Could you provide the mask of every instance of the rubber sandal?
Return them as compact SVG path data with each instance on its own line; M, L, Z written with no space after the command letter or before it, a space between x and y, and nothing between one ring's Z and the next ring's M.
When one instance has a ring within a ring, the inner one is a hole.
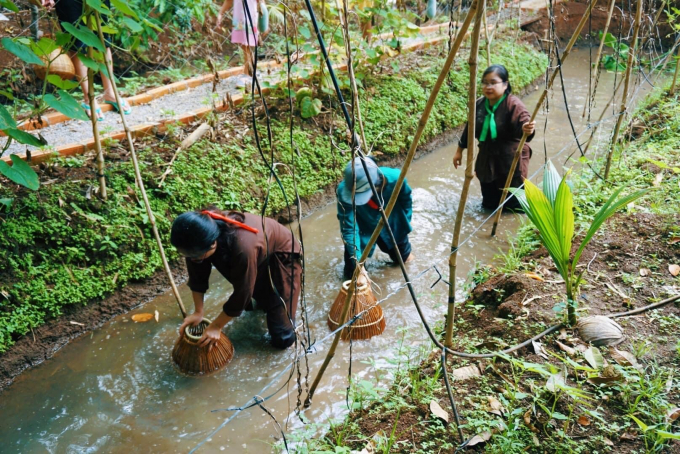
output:
M120 112L120 108L117 102L114 101L104 100L104 103L112 105L117 112ZM126 107L123 111L123 115L127 115L131 114L132 108L131 110L131 106L127 103L125 103L125 107Z
M104 119L103 113L100 107L95 110L97 122L98 121L103 121ZM90 117L89 113L91 109L89 104L83 103L81 103L81 106L85 109L88 114Z

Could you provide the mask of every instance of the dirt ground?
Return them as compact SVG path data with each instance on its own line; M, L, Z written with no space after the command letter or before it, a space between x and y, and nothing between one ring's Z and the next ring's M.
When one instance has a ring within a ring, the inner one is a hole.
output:
M680 264L680 238L671 234L671 227L680 222L680 215L665 217L643 214L618 215L611 219L605 231L591 242L584 253L581 262L586 269L585 281L581 288L580 316L618 313L641 307L669 297L668 291L680 292L680 277L674 277L669 270L670 264ZM466 304L458 310L459 322L454 333L454 350L470 352L473 345L481 352L500 350L536 335L544 329L562 321L553 308L565 293L564 284L542 246L524 259L525 270L511 275L497 274L475 288ZM371 438L377 433L398 435L391 452L413 452L424 442L441 443L442 437L433 429L442 425L427 406L404 397L406 401L400 413L385 411L381 403L373 406L382 410L372 412L371 408L352 414L348 420L356 420L363 436ZM673 367L677 365L676 341L680 326L666 324L656 316L680 317L680 302L674 302L654 311L615 319L624 328L625 340L615 347L620 351L631 352L642 342L648 344L649 354L639 362L643 368ZM465 417L474 409L469 405L476 395L488 393L490 389L500 394L507 394L513 372L510 363L499 360L474 360L469 362L449 357L450 369L460 368L463 364L476 365L481 373L480 377L453 382L453 390L463 425L471 422ZM557 342L576 350L587 347L578 339L578 331L564 329L541 340L543 352L539 355L531 345L514 353L516 359L540 364L549 362L558 366L562 364L544 352L566 355ZM615 453L646 452L643 437L639 431L629 429L615 436L602 437L602 450ZM525 448L530 452L555 452L545 442L546 434L559 426L543 412L524 413L524 421L535 433L537 446ZM620 396L613 392L611 399L596 402L598 413L609 423L624 420ZM582 424L573 424L564 430L570 438L597 444L598 429L586 418ZM420 377L431 377L440 366L438 349L420 367ZM596 386L584 382L583 377L570 374L565 381L568 386L582 387L585 392L594 392ZM434 397L451 417L452 411L441 377L440 386ZM680 399L678 388L671 386L667 391L666 399L677 404ZM680 444L674 440L660 452L680 452ZM485 452L484 442L468 449L477 452ZM561 399L555 409L570 414ZM520 391L531 394L524 381L520 381ZM367 442L358 440L353 448L361 450ZM502 421L508 414L500 414L487 416ZM465 436L471 438L475 433L466 427ZM455 453L455 447L437 451ZM449 435L454 438L456 431L449 427ZM610 362L615 362L605 353Z

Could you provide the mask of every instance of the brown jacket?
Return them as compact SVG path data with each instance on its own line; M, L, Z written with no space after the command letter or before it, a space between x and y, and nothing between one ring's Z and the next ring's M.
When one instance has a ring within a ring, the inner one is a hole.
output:
M268 267L269 257L273 254L300 254L300 246L289 229L272 219L251 214L245 213L245 224L258 230L258 234L236 227L234 242L230 250L218 240L217 249L213 255L199 264L187 258L187 266L189 277L188 287L194 292L205 293L209 287L209 279L213 265L234 287L233 292L223 307L224 312L231 317L238 317L250 303L253 297L260 302L257 297L258 293L268 291L271 287L270 277ZM228 215L227 211L221 214Z
M488 183L500 180L504 182L507 176L517 148L523 134L522 125L530 120L531 116L527 109L519 98L510 94L495 111L495 119L497 130L497 140L491 140L490 131L487 135L487 140L479 143L479 150L475 166L476 175L482 183ZM528 143L534 137L535 133L528 137L527 142L523 148L522 157L515 173L515 178L521 175L525 179L528 175L528 166L532 151ZM486 114L484 103L486 98L482 97L476 101L476 120L475 137L479 139ZM467 148L468 142L468 129L467 122L459 143L460 147Z

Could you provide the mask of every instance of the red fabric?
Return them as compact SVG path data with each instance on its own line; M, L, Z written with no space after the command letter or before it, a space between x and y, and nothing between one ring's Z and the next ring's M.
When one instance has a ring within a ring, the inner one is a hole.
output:
M228 223L232 224L238 227L257 234L259 230L235 220L214 212L205 210L201 213L207 215L214 219L221 220Z
M379 206L372 200L374 199L369 199L368 204L369 207L376 210L379 210Z

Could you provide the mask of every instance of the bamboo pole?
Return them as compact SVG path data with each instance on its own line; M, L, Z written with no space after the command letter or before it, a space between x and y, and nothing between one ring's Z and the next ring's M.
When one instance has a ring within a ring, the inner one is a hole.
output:
M152 210L147 196L136 153L131 132L127 124L124 113L121 107L119 111L131 154L136 180L140 190L149 220L151 224L153 233L157 243L165 271L169 279L172 291L176 299L183 318L186 318L186 310L183 303L178 289L174 281L173 275L166 257L160 235L157 228L154 214ZM122 107L121 99L117 87L113 70L113 64L109 56L108 52L104 52L105 63L108 70L117 105ZM106 48L106 44L101 27L101 20L99 13L95 13L96 25L99 38L103 46Z
M99 183L100 194L99 194L102 200L107 200L107 191L105 173L104 175L105 165L104 158L98 127L97 115L95 109L94 80L94 73L92 69L88 67L87 72L88 98L90 109L90 118L92 125L93 136L95 147L97 154L97 175ZM93 57L92 47L88 47L88 56L92 61ZM88 23L92 28L92 16L91 13L88 17ZM85 9L89 8L86 4Z
M469 79L468 106L468 138L467 157L464 181L455 222L451 247L451 253L449 257L449 282L448 305L446 324L445 346L451 348L455 310L456 276L459 241L464 213L470 185L474 176L473 163L477 145L475 139L476 115L478 59L480 30L482 23L486 24L485 0L482 0L476 14L475 24L473 30L471 48L468 62L470 71ZM487 33L487 45L488 43L488 31Z
M678 49L676 61L676 65L673 80L669 91L672 96L675 92L675 89L678 77L678 75L680 67L680 46Z
M391 197L384 211L385 215L389 218L402 187L410 165L414 158L419 141L427 124L434 103L452 65L455 57L465 37L470 24L476 12L477 0L474 0L469 10L435 84L422 114L415 134ZM376 241L384 225L382 218L376 227L363 252L352 278L352 283L349 288L340 319L341 325L346 322L359 271ZM325 371L333 357L343 331L339 331L335 336L328 353L309 391L304 404L305 408L309 407L316 389Z
M600 61L606 37L613 13L615 4L615 0L610 0L606 22L602 33L603 33L595 59L595 67L591 69L591 79L594 79L592 91L589 96L591 106L594 100L601 72ZM585 117L587 108L590 102L585 102L582 117Z
M485 36L485 47L486 51L487 67L491 67L491 49L490 51L491 40L487 24L486 12L482 18L482 19ZM475 56L475 77L476 73L477 60L477 56ZM473 41L474 39L474 31L473 33ZM475 88L476 86L476 79L475 81ZM475 22L475 28L477 25ZM472 56L472 53L469 55Z
M507 178L499 204L499 208L496 213L492 230L491 236L495 236L499 220L502 212L501 208L507 197L508 190L521 155L523 147L528 137L527 133L523 133L522 137L519 143ZM588 19L597 0L591 0L588 7L576 28L563 53L561 60L562 64L567 60L572 48L579 36ZM547 96L549 90L554 82L559 70L559 67L551 75L546 86L540 96L529 121L530 123L534 120Z
M611 144L607 157L604 179L606 181L609 175L613 153L615 147L617 142L624 115L627 110L627 100L630 84L630 79L637 43L640 26L642 18L643 0L638 0L635 19L632 43L629 49L625 76L624 89L622 95L621 105L619 115L615 126Z
M588 141L583 149L584 156L587 152L598 129L601 124L601 122L609 107L614 101L616 95L619 89L623 84L623 79L621 79L615 89L612 95L604 108L603 108L595 126L592 131Z

